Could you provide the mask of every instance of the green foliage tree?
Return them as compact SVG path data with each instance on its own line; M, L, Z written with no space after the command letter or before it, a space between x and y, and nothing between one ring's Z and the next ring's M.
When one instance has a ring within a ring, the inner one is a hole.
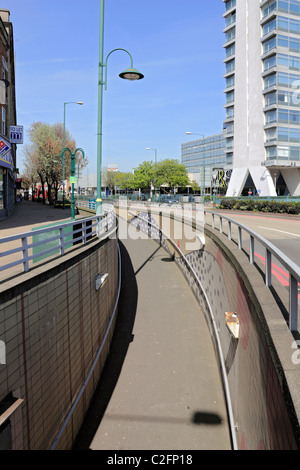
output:
M189 184L189 180L187 172L186 167L176 160L167 159L157 163L155 170L155 186L158 186L162 187L166 186L170 188L185 188Z
M155 177L155 169L156 165L151 161L145 161L137 167L134 171L133 184L134 189L143 189L141 190L149 189Z
M122 172L118 172L115 176L115 181L116 187L117 185L120 190L124 190L127 194L128 190L135 188L134 187L134 175L131 173Z
M24 147L25 160L24 165L26 174L37 175L42 187L42 191L43 203L45 203L45 192L44 187L46 182L48 186L48 193L49 203L52 199L50 198L52 187L55 192L55 197L57 200L57 195L59 183L63 178L63 168L61 154L63 147L63 126L60 122L53 125L41 122L34 122L30 127L28 133L31 142ZM74 152L76 148L76 143L70 134L67 129L65 132L65 147ZM65 151L65 178L69 177L70 173L70 153ZM78 162L81 167L86 166L88 160L83 160L81 152L78 152Z
M155 164L151 161L146 161L139 165L134 171L133 184L135 189L149 190L152 183L156 189L160 187L163 189L166 187L174 189L175 188L184 188L189 184L189 180L186 168L178 161L174 159L166 159Z

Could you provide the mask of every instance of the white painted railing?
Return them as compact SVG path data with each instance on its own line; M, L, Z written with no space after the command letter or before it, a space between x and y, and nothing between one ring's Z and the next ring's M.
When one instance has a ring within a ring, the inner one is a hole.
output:
M0 272L7 271L15 266L22 265L24 272L28 272L32 263L52 255L63 255L71 248L84 245L93 237L106 238L109 231L115 227L115 214L112 206L102 208L106 211L102 215L79 219L74 220L60 224L55 224L51 226L19 234L12 235L8 237L0 238Z
M246 226L219 213L208 210L204 210L206 224L207 222L207 215L210 214L211 218L211 227L220 231L218 232L225 234L229 240L235 241L241 251L243 248L243 235L248 233L249 239L249 263L253 265L255 262L255 247L258 242L265 250L265 283L268 288L272 287L273 283L273 278L272 274L273 270L273 258L275 258L284 268L287 271L289 279L289 304L288 308L289 316L289 327L291 331L298 331L298 283L300 283L300 268L289 258L281 251L270 242ZM236 240L233 237L232 227L235 226L237 230ZM223 221L227 223L227 228L226 233ZM216 224L216 218L219 221L218 228Z

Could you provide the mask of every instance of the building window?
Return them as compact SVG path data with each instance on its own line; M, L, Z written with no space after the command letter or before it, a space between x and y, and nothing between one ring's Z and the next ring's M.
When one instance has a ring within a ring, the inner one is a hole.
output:
M276 110L272 110L265 113L266 119L266 125L271 124L277 121L277 112Z
M266 5L263 10L263 18L268 15L273 11L275 10L277 6L276 1L272 1Z
M276 104L277 99L276 92L274 92L267 94L265 97L265 105L266 107Z
M231 56L235 54L235 44L232 45L226 48L226 58Z
M276 19L272 19L263 26L263 35L266 35L272 31L276 29Z
M231 72L235 70L235 59L232 60L226 64L226 73L227 73Z
M275 66L276 66L276 55L273 55L264 60L264 71L268 71L271 68Z

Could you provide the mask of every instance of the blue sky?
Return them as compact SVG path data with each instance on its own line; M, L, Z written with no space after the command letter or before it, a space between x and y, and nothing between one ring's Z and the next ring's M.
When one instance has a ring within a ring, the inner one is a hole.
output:
M146 151L147 146L157 150L157 159L174 158L180 160L181 144L198 136L186 136L186 131L207 135L221 133L224 116L224 78L223 21L224 3L220 0L105 0L104 57L113 49L120 48L128 50L133 57L134 66L144 74L144 80L133 82L119 79L119 73L130 66L129 57L125 52L118 51L111 54L108 60L108 88L104 90L103 113L103 167L115 162L121 171L130 171L146 160L154 160L155 151ZM40 121L50 123L63 122L64 101L84 101L83 107L73 104L67 105L66 126L76 141L77 147L83 148L89 161L88 173L96 173L97 167L98 68L99 56L99 24L100 0L6 0L1 7L9 10L14 29L16 68L17 124L24 126L25 142L28 142L27 130L33 122ZM18 145L18 166L22 169L23 152L22 145Z

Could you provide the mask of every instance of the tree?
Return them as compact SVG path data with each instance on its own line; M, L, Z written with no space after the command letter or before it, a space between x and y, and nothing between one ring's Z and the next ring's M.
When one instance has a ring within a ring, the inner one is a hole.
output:
M173 159L166 159L156 164L155 172L155 186L158 187L167 186L171 188L185 188L189 183L189 179L187 171L185 166L178 161Z
M63 179L62 149L63 151L63 125L59 123L52 125L40 122L33 122L28 132L31 143L24 147L25 155L25 170L27 174L34 174L38 175L42 188L43 203L45 203L45 195L44 186L46 182L48 186L48 200L51 201L51 192L53 187L56 200L60 181ZM65 147L70 149L73 154L76 148L76 143L67 130L65 132ZM70 174L70 153L65 151L65 177L67 178ZM77 159L77 163L82 167L87 164L87 160L83 160L81 152L78 152Z
M134 177L132 173L121 172L117 172L115 176L115 183L121 190L125 190L126 192L127 193L129 189L133 189L134 187Z
M134 169L134 174L133 181L134 189L149 189L154 180L156 174L155 169L156 165L154 165L152 161L146 161L144 162L137 167L139 168Z

